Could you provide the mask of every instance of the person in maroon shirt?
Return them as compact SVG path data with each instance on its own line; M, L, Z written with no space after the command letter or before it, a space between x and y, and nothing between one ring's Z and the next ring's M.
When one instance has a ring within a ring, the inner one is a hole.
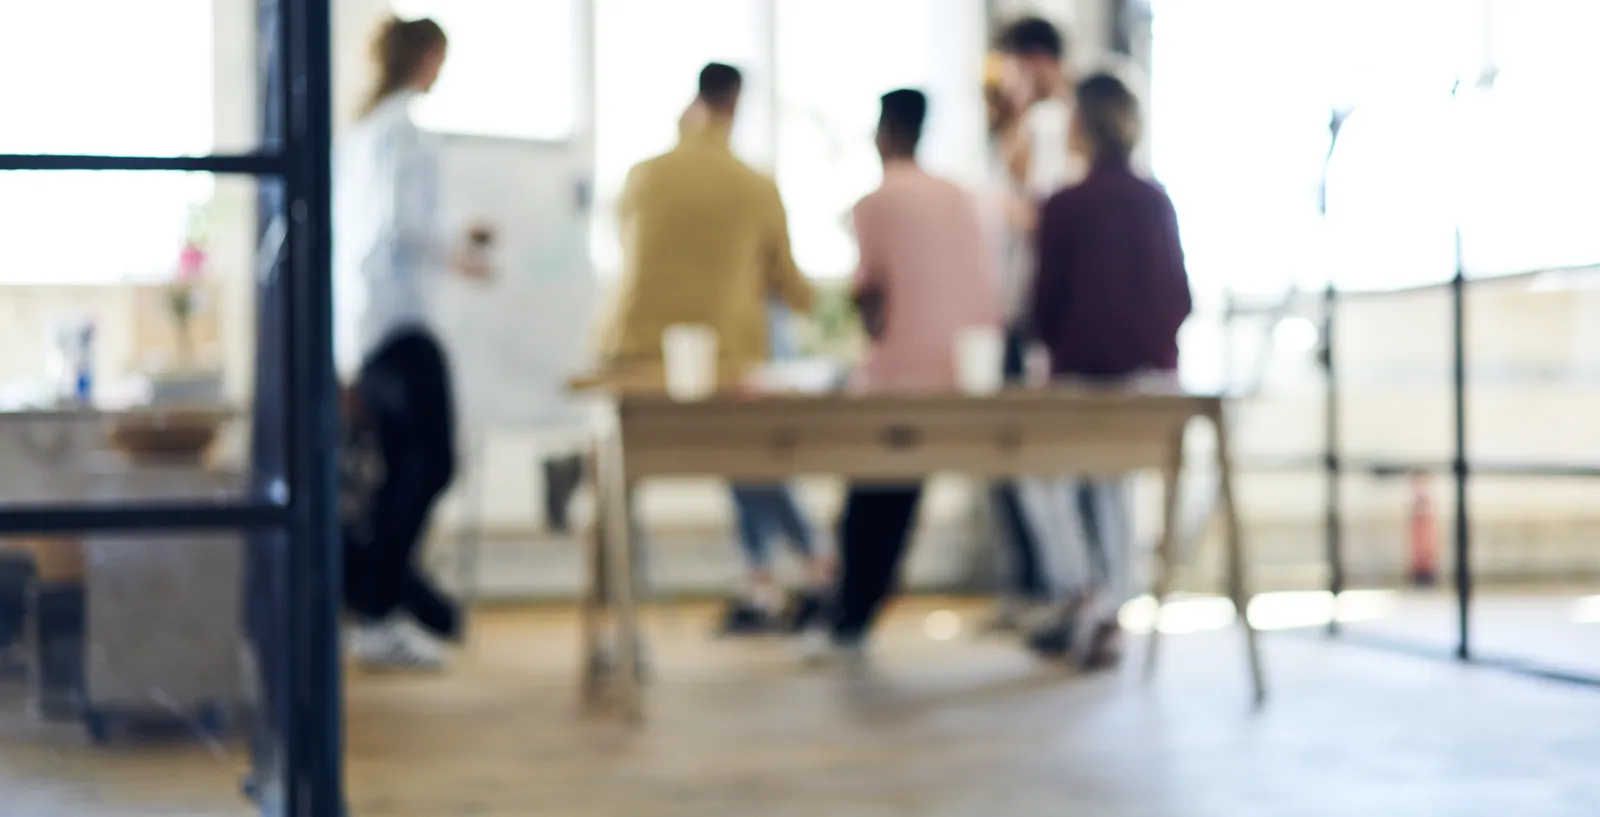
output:
M1119 378L1150 370L1176 370L1178 361L1177 331L1191 312L1191 299L1174 207L1163 187L1133 171L1130 157L1140 131L1137 103L1125 84L1109 74L1097 74L1079 84L1071 136L1091 160L1091 170L1081 183L1055 194L1042 205L1036 234L1037 266L1032 302L1032 320L1037 339L1049 350L1053 376Z
M1161 186L1135 172L1130 159L1141 132L1138 104L1126 84L1103 72L1079 83L1069 138L1092 162L1085 180L1050 197L1041 208L1036 234L1037 265L1031 302L1032 325L1038 342L1048 350L1053 378L1112 381L1151 372L1175 372L1178 364L1177 332L1191 312L1191 297L1173 204ZM1069 501L1083 524L1082 536L1073 538L1084 552L1058 555L1057 588L1067 599L1061 614L1029 638L1039 653L1071 654L1088 668L1114 664L1121 650L1116 614L1130 594L1131 546L1126 493L1121 481L1075 481Z

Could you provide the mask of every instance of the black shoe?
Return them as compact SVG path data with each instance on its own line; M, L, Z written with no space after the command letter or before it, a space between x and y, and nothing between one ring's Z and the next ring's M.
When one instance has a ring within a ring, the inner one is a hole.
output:
M766 611L744 600L739 600L730 603L725 613L720 629L720 634L726 636L746 636L770 634L777 629L773 616Z
M570 530L569 508L572 497L581 483L583 475L583 460L578 455L547 460L543 464L545 483L545 507L548 524L551 530L558 533L566 533Z
M1063 660L1071 655L1073 640L1073 627L1069 625L1054 625L1049 627L1033 631L1026 636L1026 645L1038 657L1050 660Z
M1083 654L1079 659L1080 668L1087 672L1115 669L1120 665L1123 655L1121 626L1114 620L1100 622L1095 626L1087 641Z
M35 583L30 594L33 655L29 658L33 668L32 703L35 713L44 720L54 721L72 719L84 710L85 597L82 585Z
M27 592L36 575L32 558L26 554L16 554L0 552L0 654L22 641L27 605Z
M1024 644L1040 658L1055 660L1072 659L1075 644L1081 644L1080 629L1085 622L1084 615L1085 601L1078 599L1059 606L1034 623L1024 634Z
M822 621L826 612L826 603L823 596L814 592L804 592L795 596L784 616L784 624L787 631L792 634L803 633Z
M463 617L459 605L438 590L429 579L414 571L407 577L403 607L417 623L431 634L445 641L460 643L463 639Z

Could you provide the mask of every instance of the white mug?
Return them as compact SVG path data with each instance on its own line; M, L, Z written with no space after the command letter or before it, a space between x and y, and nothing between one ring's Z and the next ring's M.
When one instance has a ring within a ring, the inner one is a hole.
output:
M712 327L701 324L674 324L663 331L662 344L667 395L676 401L692 401L705 399L716 391L718 375L718 335Z
M1000 391L1004 383L1003 372L1005 339L1001 330L996 326L976 325L963 328L957 333L954 352L958 386L963 393L976 396L992 395Z

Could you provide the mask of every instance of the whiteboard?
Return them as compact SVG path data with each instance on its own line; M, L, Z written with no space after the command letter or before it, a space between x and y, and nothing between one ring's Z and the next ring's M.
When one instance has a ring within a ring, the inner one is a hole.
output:
M589 366L599 293L588 255L588 157L575 145L473 136L440 136L440 204L448 235L461 236L473 224L485 223L496 227L493 280L475 283L450 276L435 295L431 317L449 354L458 414L466 430L479 431L507 427L553 430L582 424L582 407L567 394L566 383L573 373Z

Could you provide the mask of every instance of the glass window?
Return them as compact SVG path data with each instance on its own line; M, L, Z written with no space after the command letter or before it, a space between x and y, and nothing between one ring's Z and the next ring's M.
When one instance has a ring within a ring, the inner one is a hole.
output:
M47 3L8 3L0 36L0 76L6 76L0 153L107 153L119 155L191 155L211 152L214 140L214 25L211 0L171 0L157 4L83 0L53 0ZM190 220L190 208L209 199L213 181L203 174L2 172L0 176L0 221L6 225L6 240L0 248L0 284L88 284L167 274L174 266Z
M1156 173L1168 186L1179 209L1197 290L1273 293L1292 283L1320 282L1329 276L1347 288L1388 288L1442 280L1454 270L1454 229L1463 158L1468 144L1451 91L1458 78L1475 75L1482 39L1477 7L1452 0L1324 0L1284 3L1273 0L1218 0L1204 4L1159 0L1154 4L1153 153ZM1331 116L1339 109L1352 111L1327 170L1327 218L1319 211Z
M1463 116L1472 139L1465 165L1469 194L1463 214L1464 250L1469 272L1484 276L1600 263L1600 148L1600 107L1593 102L1600 91L1600 55L1591 42L1600 22L1600 5L1579 0L1497 0L1490 18L1493 55L1499 73L1492 89L1477 93Z
M395 12L406 17L432 17L446 30L451 42L448 63L434 91L418 102L415 115L420 126L433 131L553 141L571 138L578 128L584 39L578 0L392 0Z
M1305 262L1318 259L1322 237L1318 201L1322 164L1328 145L1330 82L1319 54L1308 53L1321 22L1313 4L1250 0L1220 0L1203 4L1160 0L1153 7L1150 133L1153 170L1170 192L1179 213L1189 269L1199 296L1228 288L1251 293L1276 293L1298 276L1316 276Z
M595 203L591 247L598 274L614 274L621 260L613 205L629 170L639 162L670 149L677 140L677 121L696 93L698 72L709 61L733 64L744 72L745 86L733 144L736 152L756 167L772 167L770 24L765 3L741 0L594 0L595 52Z
M983 45L981 16L966 20L962 3L939 0L776 0L778 116L778 177L783 189L799 265L810 275L823 278L849 275L855 263L856 245L847 227L850 208L877 185L882 173L873 140L881 93L901 87L919 88L929 95L931 111L921 158L934 171L969 181L972 167L981 165L981 99L978 82Z

